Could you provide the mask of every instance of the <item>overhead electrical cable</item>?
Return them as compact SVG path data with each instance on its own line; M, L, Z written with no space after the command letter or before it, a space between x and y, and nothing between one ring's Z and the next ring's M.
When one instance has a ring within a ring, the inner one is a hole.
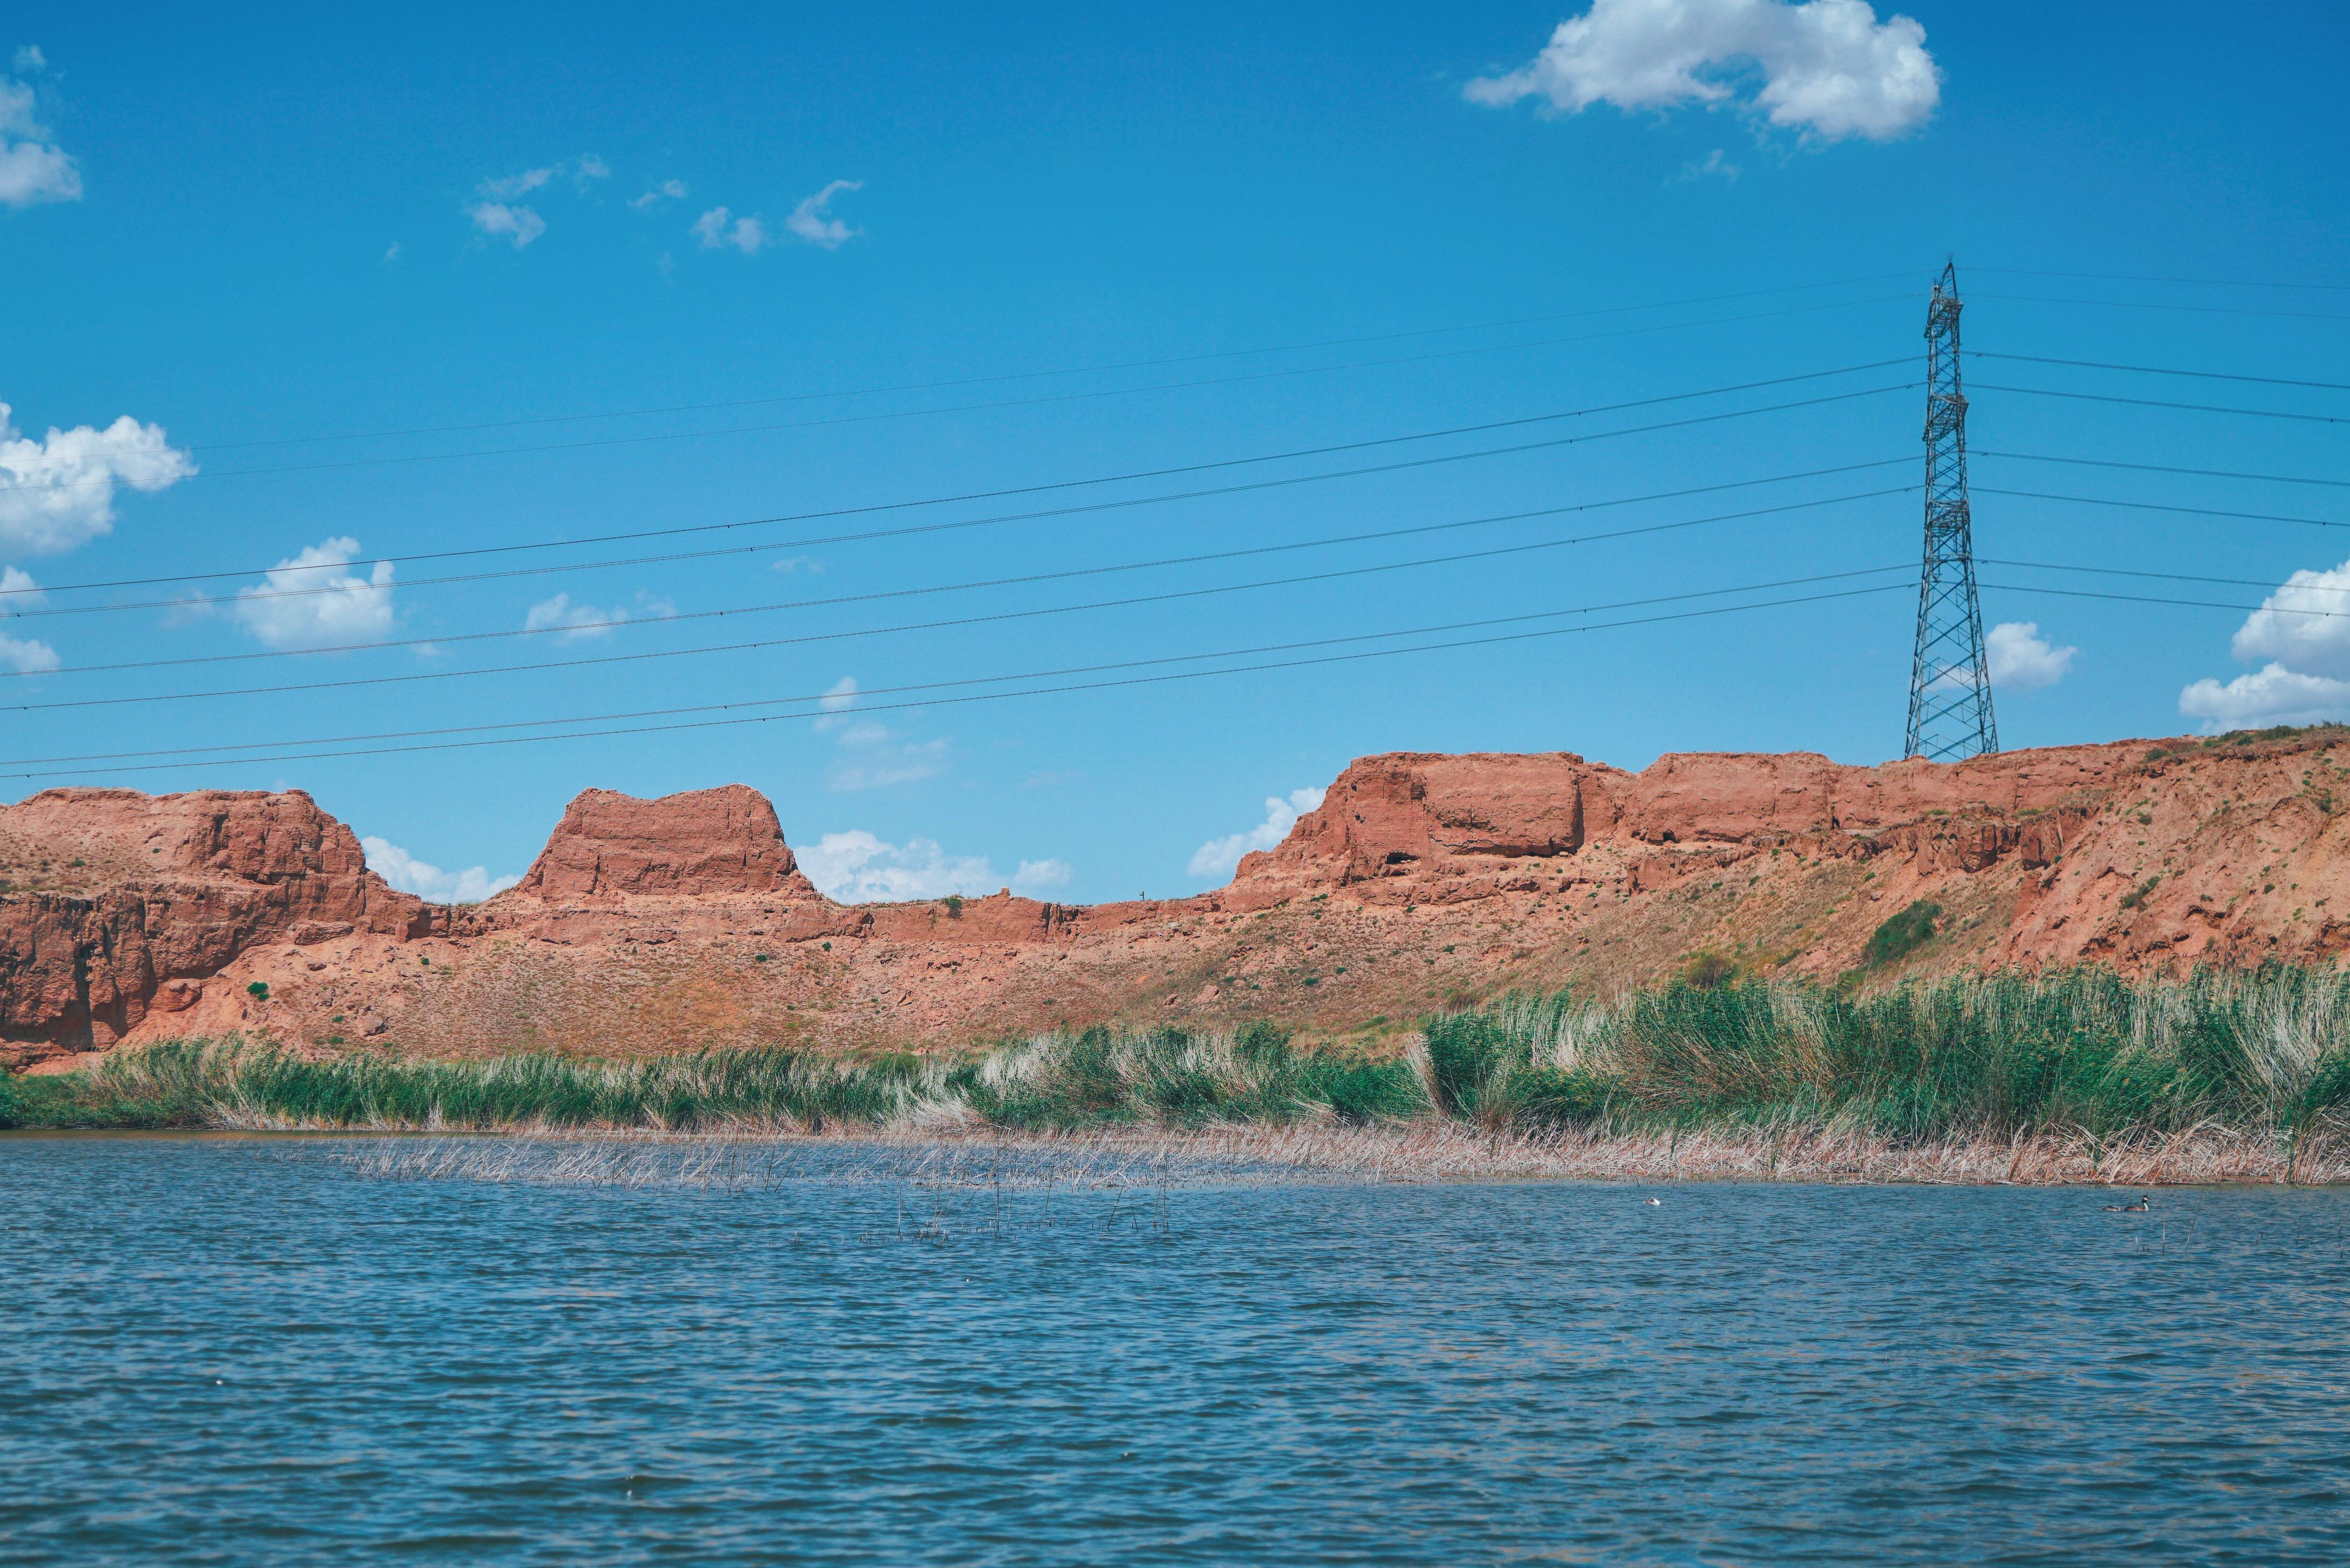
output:
M2181 475L2350 489L2350 480L2214 470L2055 455L2007 452L1977 448L1970 451L1970 456L2012 461L2022 461Z
M1035 397L931 408L838 415L817 419L624 436L610 436L537 445L345 459L275 467L202 471L182 476L181 483L197 479L265 476L642 445L733 435L756 434L1058 403L1322 373L1317 368L1294 368L1193 381L1045 394ZM1634 328L1553 339L1519 347L1544 347L1685 327L1720 325L1835 307L1823 306L1755 315ZM1482 347L1323 369L1342 370L1421 362L1497 349ZM110 477L35 484L0 483L0 493L21 489L49 491L117 483ZM1906 295L1844 304L1863 305L1911 296Z
M648 621L575 623L566 627L484 633L353 645L332 649L274 650L274 656L294 657L307 653L441 645L552 631L577 631L587 626L650 626L686 620L837 606L1081 578L1315 547L1311 543L1293 545L1257 546L1232 551L950 584L884 590L812 600L787 601L775 605L697 612ZM1572 536L1408 561L1336 569L1237 585L1224 585L1126 598L1092 605L978 616L908 629L930 629L937 627L1027 618L1081 609L1118 607L1220 594L1329 581L1571 546L1601 539L1659 532L1881 495L1900 494L1914 487L1903 486L1857 495L1762 508L1718 517L1639 526L1604 534ZM48 670L14 673L57 675L244 660L265 655L236 654L69 667ZM852 631L773 639L743 647L771 647L796 641L832 640L846 637L876 634L868 631ZM95 700L72 703L7 705L17 712L47 707L111 705L130 701L154 701L150 698ZM582 663L624 661L621 655L604 659L566 661L522 669L562 667ZM1499 522L1548 514L1560 509L1474 521ZM702 650L685 649L628 658L673 657Z
M2278 584L2273 577L2250 578L2150 571L2146 570L1978 556L1978 562L1987 565L2105 576L2116 576L2220 586L2241 586L2257 587L2272 592L2289 588L2293 591L2350 593L2350 584L2335 585L2303 583ZM2337 612L2286 609L2280 607L2278 613L2291 613L2331 615Z
M1908 583L1895 584L1584 625L1455 640L1448 642L1192 671L1008 691L930 698L892 703L860 703L853 711L878 712L1140 686L1479 647L1801 604L1808 604L1878 593L1909 591ZM348 757L525 744L736 726L792 719L815 719L827 716L821 711L762 715L538 736L518 736L373 748L365 751L268 754L182 763L151 763L104 770L109 773L141 773ZM1784 580L1789 585L1912 569L1908 562L1884 567ZM1748 587L1624 602L1626 606L1666 602L1727 593L1758 591L1775 585L1754 585ZM953 687L1048 676L979 678L890 690L942 690ZM1392 634L1359 634L1354 637L1274 647L1325 646ZM1135 663L1149 664L1240 655L1230 653L1180 656ZM1541 612L1543 617L1590 613L1606 606L1585 610ZM29 773L2 775L22 779L66 775ZM733 706L759 706L754 701ZM808 698L776 701L806 701Z
M2125 594L2035 585L1983 583L1981 587L2004 591L2185 607L2214 608L2246 614L2256 612L2326 618L2350 618L2350 610L2334 611Z
M1913 363L1903 358L1621 402L1366 440L1107 474L732 521L371 557L399 565L696 535L968 503L1213 472L1475 434L1811 380ZM279 564L0 591L7 594L56 593L205 581L272 573L343 569L348 563ZM1233 493L1238 490L1338 479L1567 444L1547 441L1452 454L1411 463L1349 469L1268 482L1264 484L1103 504L1105 507ZM1910 382L1705 417L1711 420L1773 412L1916 388ZM777 549L910 535L975 525L969 521L771 545ZM1599 433L1607 436L1674 428L1694 421L1678 421ZM979 522L1020 520L1063 514L1035 513Z
M1440 327L1091 365L1062 367L928 381L837 389L744 399L397 429L192 443L192 451L212 452L343 441L390 439L729 410L751 407L961 389L1007 382L1165 368L1239 358L1341 348L1716 303L1794 292L1887 281L1912 275L1891 273L1823 283ZM1915 297L1908 294L1861 300L1830 301L1784 311L1724 318L1731 322ZM1569 338L1501 345L1459 352L1498 351L1587 339ZM1638 331L1721 324L1721 321L1664 324ZM1304 371L1352 369L1342 367L1308 368ZM1176 386L1223 384L1208 380ZM1415 362L1384 359L1372 364ZM1134 390L1168 389L1163 386Z
M2350 321L2350 315L2287 311L2223 306L2169 304L2150 302L2005 296L1971 291L1966 296L1970 302L1981 300L2168 311L2181 313L2212 314L2302 320Z
M1596 502L1575 504L1464 521L1360 534L1261 549L1299 548L1418 534L1540 516L1594 510L1915 462L1906 457ZM766 553L839 541L833 539L790 541L444 576L400 582L392 587L403 593L422 587ZM389 591L369 585L277 589L248 589L233 596L199 597L23 609L11 612L16 619L163 608L182 611L223 608L272 599ZM1098 509L1088 507L968 520L951 526L968 527ZM1167 499L1191 499L1224 493L1205 490ZM640 624L634 618L608 624ZM1138 504L1128 501L1110 504L1121 506Z
M1975 358L2178 377L2223 380L2315 389L2350 391L2350 384L2185 369L2139 366L2127 364L2003 353L1980 349L1964 349L1966 356Z
M2350 424L2350 417L2230 406L2204 405L2070 390L1992 384L1977 381L1974 389L2168 410L2257 417L2334 425Z
M752 651L881 636L965 628L1098 610L1134 607L1325 579L1316 576L1176 590L1091 602L997 612L874 628L857 628L731 643L473 668L247 687L0 705L0 711L25 712L122 706L394 685L647 662L680 658ZM1590 543L1866 498L1863 494L1583 535L1569 543ZM1867 494L1902 493L1898 490Z
M2349 521L2207 508L2054 493L2043 493L1997 488L1977 484L1970 487L1974 493L2060 502L2117 508L2155 511L2215 518L2283 523L2335 528L2350 527Z
M2251 280L2210 279L2098 274L1976 266L1970 266L1969 273L1999 275L2053 277L2095 281L2113 281L2161 284L2350 293L2350 285L2267 282Z

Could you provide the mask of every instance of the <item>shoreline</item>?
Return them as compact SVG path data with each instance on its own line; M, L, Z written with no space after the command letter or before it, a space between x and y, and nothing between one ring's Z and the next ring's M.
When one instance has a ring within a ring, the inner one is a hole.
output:
M814 1131L788 1124L747 1122L679 1131L611 1126L453 1127L401 1123L304 1124L266 1117L185 1128L22 1128L0 1135L0 1144L37 1139L234 1138L359 1143L390 1140L422 1149L499 1150L497 1157L442 1158L432 1171L409 1170L398 1157L378 1174L542 1179L515 1171L523 1152L619 1154L661 1150L701 1156L705 1175L738 1151L772 1156L868 1149L921 1154L920 1169L1013 1155L1071 1161L1081 1185L1129 1186L1297 1179L1385 1185L1490 1181L1690 1182L2135 1189L2272 1186L2314 1189L2350 1185L2350 1144L2331 1137L2291 1150L2276 1137L2206 1130L2107 1142L2083 1135L2046 1133L2009 1140L1960 1138L1906 1145L1837 1128L1770 1132L1497 1132L1436 1119L1357 1126L1308 1123L1031 1131L986 1127L846 1126ZM597 1184L595 1158L547 1179ZM992 1164L958 1179L971 1185L1001 1184L1003 1172Z

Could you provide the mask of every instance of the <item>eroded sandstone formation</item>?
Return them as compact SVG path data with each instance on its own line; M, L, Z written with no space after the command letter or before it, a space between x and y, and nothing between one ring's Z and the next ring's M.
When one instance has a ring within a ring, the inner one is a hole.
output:
M1514 987L1615 987L1655 980L1701 952L1755 973L1830 977L1853 966L1885 918L1922 898L1941 907L1939 932L1899 972L2101 961L2132 971L2277 959L2330 963L2350 944L2341 822L2350 808L2350 746L2332 732L2246 743L2131 742L2006 753L1954 765L1840 766L1816 755L1669 754L1637 774L1563 753L1375 756L1352 764L1278 847L1246 857L1230 887L1193 898L1071 907L1010 897L846 908L824 898L798 870L770 803L739 784L648 801L598 790L577 798L523 883L479 907L431 909L367 873L354 836L300 794L51 790L0 813L0 1057L16 1064L80 1059L123 1041L240 1033L323 1051L370 1047L452 1054L535 1048L617 1054L776 1042L845 1048L961 1045L1046 1026L1114 1019L1201 1023L1263 1015L1327 1033L1399 1030L1426 1009Z

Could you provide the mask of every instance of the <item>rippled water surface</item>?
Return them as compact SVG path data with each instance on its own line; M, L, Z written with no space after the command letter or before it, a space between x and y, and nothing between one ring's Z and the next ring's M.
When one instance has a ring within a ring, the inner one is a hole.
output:
M2340 1562L2350 1560L2350 1282L2345 1193L2261 1189L2162 1194L2150 1215L2107 1214L2097 1192L1765 1186L1336 1185L1258 1177L1102 1189L1088 1180L952 1183L847 1148L766 1164L528 1170L320 1139L0 1138L0 1562L1569 1563Z

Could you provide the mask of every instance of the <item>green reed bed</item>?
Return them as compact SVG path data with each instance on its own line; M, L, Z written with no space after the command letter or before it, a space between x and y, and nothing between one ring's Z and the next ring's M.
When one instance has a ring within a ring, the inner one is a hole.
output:
M900 1056L852 1060L784 1050L730 1051L621 1062L525 1055L442 1063L362 1054L319 1060L243 1043L175 1043L111 1055L96 1073L0 1080L0 1124L42 1127L638 1128L671 1131L915 1127L1063 1132L1092 1129L1401 1123L1540 1137L1771 1136L1835 1132L1894 1147L2062 1135L2106 1141L2216 1130L2282 1142L2342 1130L2350 1110L2350 978L2331 971L2276 968L2133 981L2102 970L1951 978L1870 993L1785 981L1671 985L1605 1002L1524 995L1430 1019L1402 1058L1298 1047L1284 1031L1089 1030L1041 1036L957 1060Z

